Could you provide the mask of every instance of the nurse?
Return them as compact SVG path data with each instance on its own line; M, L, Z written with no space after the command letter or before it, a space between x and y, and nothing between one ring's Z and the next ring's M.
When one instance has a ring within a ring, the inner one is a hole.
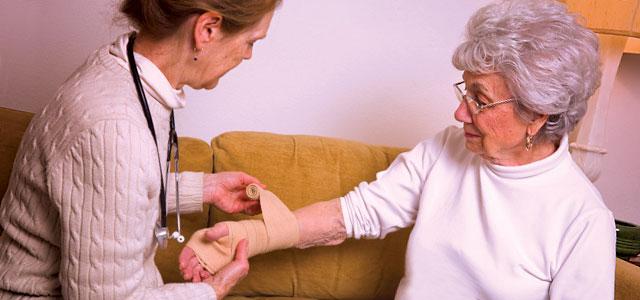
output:
M166 220L165 212L175 212L178 195L182 212L198 212L204 203L211 204L226 212L256 214L259 210L258 203L245 197L244 190L246 185L260 181L244 173L226 173L210 174L183 172L180 176L166 175L168 145L176 144L172 110L185 107L186 101L182 88L213 89L224 74L251 57L253 44L266 37L272 16L280 0L124 0L119 8L137 31L121 35L112 43L98 49L62 86L55 97L32 121L24 137L16 158L8 189L0 208L0 224L4 230L0 238L0 298L133 299L222 299L232 286L248 273L247 242L238 244L235 259L221 271L199 283L164 284L153 259L157 246L172 236L163 231Z

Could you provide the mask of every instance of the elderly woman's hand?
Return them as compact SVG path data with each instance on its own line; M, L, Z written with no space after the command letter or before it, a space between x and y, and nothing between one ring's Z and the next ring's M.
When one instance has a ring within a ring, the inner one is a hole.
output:
M200 282L209 278L211 274L201 266L193 250L188 246L183 248L179 257L179 266L184 279L185 280L190 280L194 282ZM223 223L218 223L205 232L205 237L211 241L215 241L228 235L230 233L227 225ZM241 241L236 249L236 259L238 255L238 249L241 243Z
M260 206L258 201L248 198L245 191L246 186L253 183L260 185L262 188L266 188L266 185L262 184L259 180L243 172L222 172L213 174L205 174L203 181L203 203L212 204L222 211L228 213L242 213L254 215L260 212Z
M186 246L182 251L179 258L181 271L185 280L190 280L194 282L204 282L210 284L214 289L218 299L222 299L227 295L231 288L247 275L249 270L248 255L248 242L244 239L237 244L234 260L212 275L201 266L193 250ZM214 241L228 235L228 227L221 223L219 223L206 232L206 237L212 241Z

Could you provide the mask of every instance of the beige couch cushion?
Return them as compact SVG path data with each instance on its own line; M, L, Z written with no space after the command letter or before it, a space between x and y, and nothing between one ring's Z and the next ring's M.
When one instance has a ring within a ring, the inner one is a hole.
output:
M212 140L215 171L244 171L260 179L293 210L314 202L338 197L346 193L363 180L374 180L376 172L386 168L403 149L365 145L361 143L322 137L282 135L250 132L233 132L224 134ZM298 250L284 250L251 258L251 272L234 290L231 294L245 296L274 296L322 299L392 299L403 272L404 256L409 229L389 235L385 240L350 240L338 246ZM214 210L214 221L243 219L240 215L228 215Z
M7 189L15 157L24 133L28 126L34 114L33 113L14 110L0 107L0 204ZM0 235L3 231L2 226L0 228Z
M6 191L11 171L13 166L13 162L15 157L23 135L28 125L34 114L32 113L14 110L6 108L0 108L0 202Z
M615 291L615 300L636 300L640 299L640 267L620 259L616 259L616 268Z

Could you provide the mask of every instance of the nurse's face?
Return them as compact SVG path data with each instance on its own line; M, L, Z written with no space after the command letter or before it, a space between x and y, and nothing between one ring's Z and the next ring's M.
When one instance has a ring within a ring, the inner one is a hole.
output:
M194 88L199 88L212 89L217 86L219 79L231 70L239 65L243 60L247 60L252 57L253 45L258 41L265 38L267 34L273 14L273 12L267 14L257 23L251 27L237 33L231 34L220 34L218 38L200 52L198 58L198 68L194 84L189 84Z

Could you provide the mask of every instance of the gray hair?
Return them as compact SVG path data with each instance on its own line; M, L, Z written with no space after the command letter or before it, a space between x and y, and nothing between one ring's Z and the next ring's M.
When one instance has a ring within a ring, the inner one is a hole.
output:
M598 39L595 34L578 23L577 16L569 13L563 4L552 0L506 0L488 5L477 11L466 24L466 40L456 49L452 59L453 64L457 69L482 74L498 72L503 76L509 89L517 100L517 112L522 119L530 121L535 114L549 114L548 120L535 138L556 142L566 133L570 132L586 112L588 99L599 86L601 74L598 51Z

